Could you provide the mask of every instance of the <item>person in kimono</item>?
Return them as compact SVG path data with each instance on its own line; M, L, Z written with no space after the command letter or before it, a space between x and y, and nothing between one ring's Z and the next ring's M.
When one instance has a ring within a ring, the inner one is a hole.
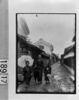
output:
M35 60L34 63L33 68L33 72L35 83L36 84L38 84L38 74L39 76L38 72L39 73L37 65L37 60Z
M47 65L46 63L46 66L44 68L44 75L46 83L50 83L49 82L48 74L51 74L51 71L50 60Z
M30 85L31 78L32 76L32 71L33 73L32 69L33 68L29 66L29 62L27 61L26 60L26 65L23 69L24 81L27 85Z
M38 71L37 77L38 83L41 84L42 82L43 70L43 63L41 55L39 55L36 63L37 67L37 73Z

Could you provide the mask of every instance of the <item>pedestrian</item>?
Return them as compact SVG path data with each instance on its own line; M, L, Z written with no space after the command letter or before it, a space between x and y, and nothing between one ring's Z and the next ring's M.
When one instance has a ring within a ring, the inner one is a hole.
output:
M36 85L38 82L38 72L39 74L38 68L36 62L33 67L33 72L34 78Z
M38 55L38 58L36 66L37 64L37 70L38 74L37 75L38 83L41 84L42 82L43 69L43 63L41 55Z
M26 84L26 85L30 85L30 81L32 76L32 67L29 66L29 62L27 61L26 60L26 65L23 69L24 81Z
M50 60L44 68L44 74L46 83L50 83L49 82L48 74L51 74L51 71Z

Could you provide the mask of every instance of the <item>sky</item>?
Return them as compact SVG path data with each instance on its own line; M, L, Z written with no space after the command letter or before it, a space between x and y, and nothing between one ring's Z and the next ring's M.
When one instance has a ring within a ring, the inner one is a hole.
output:
M41 38L42 38L46 41L52 44L54 48L54 51L53 52L60 55L61 54L63 54L65 48L70 45L72 44L72 39L74 35L74 31L75 27L74 25L75 21L75 17L74 15L54 14L36 14L38 15L34 14L19 14L18 16L18 20L19 19L23 18L26 22L30 31L29 38L33 43L34 43L40 39Z

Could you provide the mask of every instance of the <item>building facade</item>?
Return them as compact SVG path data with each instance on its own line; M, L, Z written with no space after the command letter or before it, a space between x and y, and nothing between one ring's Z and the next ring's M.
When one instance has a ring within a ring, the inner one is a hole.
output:
M34 45L41 49L46 53L50 55L52 54L53 50L53 45L45 41L41 38L42 39L39 39L36 43L35 41Z
M61 58L62 58L64 64L65 64L73 69L76 67L76 49L75 36L74 37L72 41L73 41L73 44L66 48L65 47L64 53Z

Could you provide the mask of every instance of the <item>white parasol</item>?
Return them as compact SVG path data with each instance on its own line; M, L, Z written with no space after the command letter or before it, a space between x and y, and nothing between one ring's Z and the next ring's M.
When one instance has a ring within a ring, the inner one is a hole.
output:
M22 67L23 69L26 65L26 61L30 62L29 63L29 66L32 66L34 61L34 60L31 56L27 55L22 55L22 56L18 58L18 66Z

